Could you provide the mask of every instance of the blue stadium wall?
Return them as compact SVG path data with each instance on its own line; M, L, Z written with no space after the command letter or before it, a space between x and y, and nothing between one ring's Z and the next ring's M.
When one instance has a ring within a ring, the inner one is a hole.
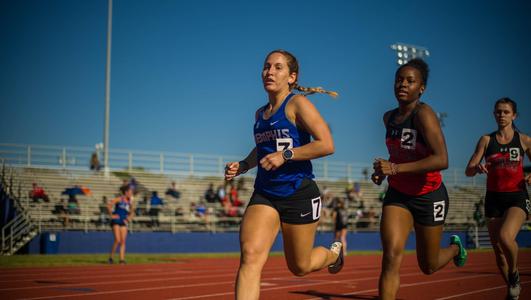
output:
M239 252L239 246L238 233L177 233L173 234L168 232L140 232L129 234L127 241L127 253L200 253L223 252ZM85 232L67 231L65 232L46 232L39 235L30 242L25 251L30 254L66 254L89 253L105 253L109 251L113 241L112 232ZM380 238L378 232L348 233L348 250L381 250ZM519 246L531 248L531 231L521 231L517 238ZM315 245L329 245L332 241L332 233L317 233ZM445 232L441 244L447 246L450 234L457 234L471 247L470 241L467 241L465 232ZM415 250L415 237L412 232L407 242L406 249ZM282 251L282 238L280 234L272 248L273 251Z

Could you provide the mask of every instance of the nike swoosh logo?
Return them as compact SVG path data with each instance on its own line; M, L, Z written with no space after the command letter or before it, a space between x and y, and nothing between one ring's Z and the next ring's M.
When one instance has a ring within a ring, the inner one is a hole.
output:
M270 125L272 126L278 122L280 121L278 119L277 121L271 122Z
M312 213L310 212L304 214L302 213L301 212L300 217L304 217Z

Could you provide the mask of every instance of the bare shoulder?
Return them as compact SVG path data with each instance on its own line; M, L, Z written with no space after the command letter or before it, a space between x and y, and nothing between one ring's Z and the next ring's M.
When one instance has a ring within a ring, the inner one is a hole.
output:
M286 112L291 115L293 115L297 114L301 112L306 112L316 110L315 105L305 96L301 94L296 94L291 98L289 102L286 106Z
M520 132L519 135L520 135L520 139L521 143L524 148L524 150L531 148L531 137L525 134Z
M483 146L485 146L486 147L490 141L490 135L486 134L481 136L478 142L478 145Z

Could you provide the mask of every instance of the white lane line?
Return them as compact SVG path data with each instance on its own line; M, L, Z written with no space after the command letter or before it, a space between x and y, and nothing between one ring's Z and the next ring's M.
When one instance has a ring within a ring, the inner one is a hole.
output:
M443 300L455 298L468 295L480 293L493 290L504 288L507 288L506 284L501 286L498 286L490 288L478 290L474 290L469 292L453 295L441 298L437 298L436 300ZM524 281L520 283L523 285L529 283L531 283L531 281Z

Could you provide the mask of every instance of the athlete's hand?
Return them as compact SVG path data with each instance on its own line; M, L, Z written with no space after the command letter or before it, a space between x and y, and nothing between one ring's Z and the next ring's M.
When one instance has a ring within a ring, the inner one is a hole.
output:
M384 179L385 181L386 176L382 174L378 174L374 173L371 175L371 179L373 182L374 183L380 186Z
M373 164L374 173L379 174L379 176L383 176L394 175L397 173L393 173L393 168L392 165L394 164L387 160L380 158L376 158ZM396 164L395 167L396 169Z
M225 180L231 181L229 180L231 180L238 175L239 166L239 162L230 162L226 164L225 169Z
M282 151L276 151L278 152L271 153L267 155L260 160L260 165L267 171L273 170L273 171L277 169L285 163L285 160L282 155Z
M477 172L477 173L484 174L488 174L488 164L484 164L480 163L476 166Z
M531 174L528 174L525 178L525 179L527 183L527 185L531 185Z
M117 214L112 214L111 218L114 219L118 219L121 217Z

